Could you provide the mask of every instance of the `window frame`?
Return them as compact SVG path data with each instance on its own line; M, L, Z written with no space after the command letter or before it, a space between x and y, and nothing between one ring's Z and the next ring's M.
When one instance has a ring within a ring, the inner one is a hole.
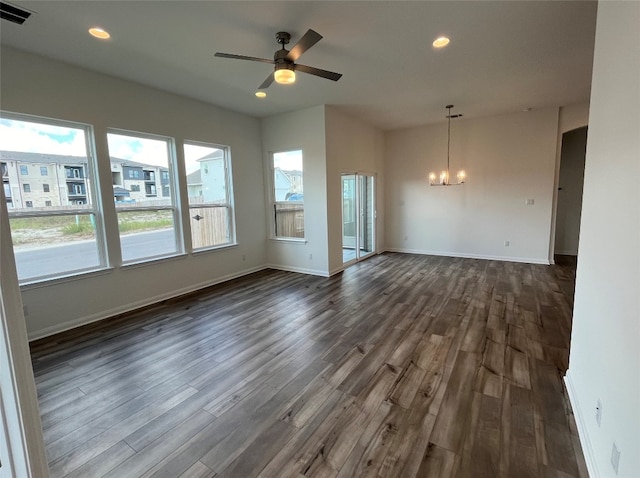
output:
M186 139L182 141L183 155L185 154L185 146L189 146L203 147L222 150L223 154L224 175L225 183L225 203L214 203L190 204L186 168L183 164L185 194L187 198L187 202L188 218L185 218L185 227L189 227L189 233L191 240L190 248L194 252L200 252L228 247L237 245L235 210L235 200L233 184L232 161L230 146L214 143ZM193 232L191 225L191 209L197 209L220 208L225 207L227 211L228 238L227 242L213 245L198 247L194 247ZM202 196L202 190L199 195Z
M305 174L304 161L304 149L299 146L294 148L276 150L268 152L268 165L267 169L269 172L268 185L269 183L269 202L268 206L269 238L274 241L307 243L306 213L306 209L304 206L304 199L300 201L276 201L275 166L274 161L277 154L296 152L300 152L302 164L302 180L303 190L302 194L304 194L304 178ZM277 235L277 206L282 204L291 205L299 204L302 205L303 217L303 237L293 236Z
M95 137L93 125L84 123L0 110L0 118L49 126L55 126L82 130L86 149L87 171L85 178L86 195L90 203L89 207L71 208L76 202L71 202L67 209L59 211L53 210L49 207L32 207L12 208L8 210L10 219L42 217L83 215L92 216L95 226L96 253L98 261L97 265L50 274L46 274L19 279L20 286L58 280L107 269L108 263L105 232L100 190L100 182L97 175L98 170L95 149ZM28 165L20 165L20 176L28 176ZM22 174L23 166L26 168L27 174Z
M183 235L184 226L181 213L180 198L174 192L177 188L171 187L169 198L172 205L166 206L159 205L149 206L137 206L115 205L116 220L121 256L121 262L123 266L128 266L160 260L185 254ZM122 238L119 226L118 213L123 212L153 212L166 210L172 211L175 251L167 253L141 257L127 260L123 259ZM108 127L105 134L108 147L108 135L110 134L166 142L168 163L167 168L169 172L169 181L170 185L177 184L177 170L176 141L173 137L157 134L135 131L112 127ZM136 172L135 177L129 177L128 180L139 180L144 181L144 173L141 178L138 170L129 169L128 173ZM109 150L109 161L113 158Z

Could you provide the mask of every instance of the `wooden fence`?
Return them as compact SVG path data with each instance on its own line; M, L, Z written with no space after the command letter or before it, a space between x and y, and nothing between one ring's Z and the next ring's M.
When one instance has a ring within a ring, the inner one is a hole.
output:
M225 205L205 207L190 207L192 243L194 249L218 245L225 244L230 242L229 220L229 207Z
M275 223L275 231L276 237L287 237L304 238L305 236L304 225L304 205L300 204L290 204L279 202L274 205Z

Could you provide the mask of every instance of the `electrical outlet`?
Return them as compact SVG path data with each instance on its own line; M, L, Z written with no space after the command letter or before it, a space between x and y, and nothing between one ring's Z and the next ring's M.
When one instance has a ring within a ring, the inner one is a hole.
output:
M618 472L620 456L620 452L617 447L616 443L614 442L612 447L611 462L613 468L617 476Z
M242 257L242 261L246 261L246 255L243 254Z
M525 204L528 205L534 205L534 199L526 199Z
M507 247L511 246L510 245L510 241L509 240L505 240L504 242L504 246Z
M602 403L600 399L598 399L596 407L595 419L597 424L600 428L601 425L602 413Z
M313 256L311 252L309 255L309 260L312 260L313 258Z
M26 317L29 315L28 306L25 304L23 304L23 316Z

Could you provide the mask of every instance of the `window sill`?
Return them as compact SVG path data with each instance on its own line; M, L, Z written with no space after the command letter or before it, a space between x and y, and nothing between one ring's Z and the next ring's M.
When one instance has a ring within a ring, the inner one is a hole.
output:
M105 267L103 268L86 270L82 271L72 272L68 274L56 276L57 277L36 278L32 280L28 280L20 284L21 291L24 291L47 287L58 284L73 282L87 279L88 278L104 275L113 272L114 268L112 267Z
M147 258L142 259L124 263L120 266L123 270L136 268L159 263L172 261L182 259L188 256L184 253L177 253L169 255L163 256L158 256Z
M193 255L198 255L204 253L211 252L215 252L221 250L235 248L239 246L240 245L236 242L232 243L228 243L209 247L195 249L192 252Z
M299 238L271 237L268 239L275 242L284 243L305 244L308 242L305 238Z

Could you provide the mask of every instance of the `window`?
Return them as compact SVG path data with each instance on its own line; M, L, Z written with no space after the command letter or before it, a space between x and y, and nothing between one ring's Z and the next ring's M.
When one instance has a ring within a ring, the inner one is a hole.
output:
M20 168L20 174L23 175L28 175L28 166L25 165L21 165Z
M128 178L131 179L140 179L141 173L139 169L128 169Z
M83 172L84 171L82 167L75 167L65 166L65 172L66 178L73 179L84 179L85 176Z
M24 184L23 185L23 191L26 193L31 192L30 184L26 183Z
M304 219L303 163L302 150L293 150L295 151L278 152L271 154L272 188L273 235L277 238L305 238Z
M40 168L40 172L41 176L48 176L48 167L44 166L41 166Z
M181 242L177 227L177 218L178 210L173 198L140 197L139 195L128 201L116 201L122 256L123 262L128 263L175 254L181 251ZM174 162L171 152L173 148L173 139L151 135L135 134L113 130L107 134L108 146L112 161L117 162L114 156L142 165L145 169L154 170L162 168L168 171L170 181ZM125 162L124 169L126 180L142 178L142 167L128 167ZM114 186L114 198L117 192ZM131 187L125 183L125 188Z
M50 192L50 185L48 184L43 184L43 192L47 193Z
M103 267L105 263L101 235L95 232L101 228L101 217L92 193L96 190L95 185L87 178L86 182L91 193L82 198L83 204L73 203L67 196L67 176L61 174L53 186L49 183L49 190L54 197L48 196L49 201L35 204L46 204L46 208L33 207L35 201L25 201L24 206L16 203L9 211L9 216L18 276L21 283L40 281ZM21 176L29 173L25 162L38 163L57 161L56 167L66 167L66 157L73 161L82 156L88 168L93 169L91 146L87 139L91 137L91 126L75 123L58 121L2 112L2 125L15 131L22 142L12 142L12 150L20 153L11 160L17 163ZM0 137L0 149L5 149Z
M130 187L130 191L133 192L140 192L140 186L138 185L131 185Z
M235 239L235 234L230 156L228 147L219 145L190 142L185 142L184 147L185 169L187 176L187 182L192 243L193 250L208 248L233 243Z

